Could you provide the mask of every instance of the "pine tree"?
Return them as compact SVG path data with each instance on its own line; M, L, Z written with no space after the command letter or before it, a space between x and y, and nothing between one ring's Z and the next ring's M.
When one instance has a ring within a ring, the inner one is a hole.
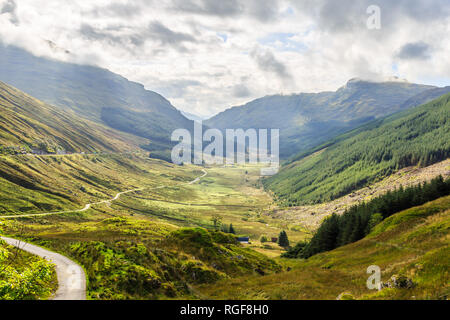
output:
M236 234L236 232L232 224L230 224L229 231L230 234Z
M279 246L286 248L289 247L290 243L286 232L285 231L281 231L279 237L278 242Z

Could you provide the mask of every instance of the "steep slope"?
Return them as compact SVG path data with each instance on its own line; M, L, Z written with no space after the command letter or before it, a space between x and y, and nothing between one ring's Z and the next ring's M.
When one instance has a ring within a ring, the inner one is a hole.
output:
M297 157L295 161L285 166L279 174L264 181L265 186L274 191L277 198L287 205L293 205L322 202L332 200L351 192L388 175L396 170L413 165L427 166L450 157L450 93L427 104L369 124Z
M62 62L34 56L18 47L0 45L0 79L45 102L74 112L93 121L106 124L113 128L155 141L161 142L167 146L172 131L177 128L189 128L193 124L187 119L164 98L155 92L145 90L144 86L130 81L105 69Z
M435 88L428 90L413 97L409 99L405 102L402 104L401 109L407 109L425 104L444 95L448 93L450 93L450 86L446 86L448 87L439 88Z
M307 260L300 260L291 267L291 271L259 278L254 277L240 278L198 287L197 291L204 297L215 299L326 299L334 300L344 292L348 293L347 297L353 297L359 299L448 299L450 293L449 286L449 250L448 239L450 227L450 196L396 214L375 227L370 235L362 240L327 253L320 254ZM366 282L369 277L367 270L372 264L381 268L381 279L384 284L390 282L391 286L379 291L371 291L367 289ZM389 281L394 274L399 279L412 280L413 288L402 287L402 282Z
M113 152L139 150L136 140L106 126L89 121L46 104L29 96L22 92L0 81L0 153L24 153L33 150L44 153L69 152L95 152L106 151ZM146 140L142 139L142 143Z
M408 106L401 106L408 99L435 87L401 82L393 82L377 83L354 79L349 81L346 85L335 92L309 93L287 96L270 96L253 101L244 106L231 108L206 121L205 126L222 129L233 128L253 128L257 129L270 128L280 129L280 151L282 157L287 157L315 146L346 131L350 130L375 119L389 115L402 110Z

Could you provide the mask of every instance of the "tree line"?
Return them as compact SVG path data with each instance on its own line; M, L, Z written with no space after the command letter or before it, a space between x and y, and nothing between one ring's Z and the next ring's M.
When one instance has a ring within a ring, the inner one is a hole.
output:
M299 243L285 254L284 257L291 258L308 258L319 253L329 251L353 242L360 240L369 234L377 224L394 214L413 207L418 206L445 196L450 195L450 179L445 180L441 175L428 183L427 182L418 185L405 188L402 187L366 202L354 206L349 209L341 216L334 214L325 220L321 225L313 237L310 242L303 242Z
M450 157L450 93L428 104L382 119L339 137L333 141L312 150L297 161L283 167L279 174L263 180L265 188L272 191L279 204L286 206L294 206L327 202L339 198L363 187L371 184L405 167L416 166L425 167L444 160Z

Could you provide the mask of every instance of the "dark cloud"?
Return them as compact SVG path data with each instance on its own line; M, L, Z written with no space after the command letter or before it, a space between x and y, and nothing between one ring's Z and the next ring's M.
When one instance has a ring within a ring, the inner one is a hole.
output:
M241 3L237 0L219 0L221 1L213 0L173 0L172 5L175 10L192 13L221 16L224 17L230 16L234 16L238 14L243 11L243 7Z
M246 1L248 12L250 15L261 21L271 21L277 19L280 11L280 9L278 1L266 1L254 0Z
M251 94L251 93L248 87L243 84L238 84L240 85L237 85L232 88L233 96L237 98L246 98L250 96Z
M188 42L197 42L195 38L192 35L185 33L173 31L158 21L153 21L147 28L141 29L130 29L125 26L112 26L101 29L96 28L88 24L82 24L78 32L86 39L96 41L101 41L112 46L120 45L121 47L130 51L144 46L148 39L157 42L159 42L162 47L171 47L180 51L184 51L188 50L184 47L183 43ZM154 48L156 51L162 48Z
M88 13L97 17L104 16L115 16L120 17L131 18L140 15L143 11L142 1L136 1L132 3L112 3L108 5L104 6L97 7Z
M381 10L382 28L391 33L393 28L404 22L405 17L421 22L435 21L442 19L447 19L450 14L450 8L448 0L379 0L375 1L371 0L363 0L359 1L349 0L299 0L291 2L294 7L303 14L314 17L319 28L326 31L338 33L343 32L354 32L358 30L367 31L366 23L369 16L366 11L369 6L374 5L379 6Z
M226 17L247 16L263 21L267 21L275 19L278 15L279 11L279 4L278 0L267 1L255 0L248 0L244 1L234 0L173 0L171 6L172 9L177 11L196 14L211 15L226 18Z
M197 42L193 36L189 34L180 32L176 32L170 29L158 21L153 21L149 26L148 31L148 35L154 39L158 40L163 44L179 44L185 42Z
M430 58L430 53L431 49L429 45L423 42L417 42L415 43L409 43L404 45L400 50L397 56L399 58L405 60L425 60Z
M85 38L91 40L108 42L110 44L124 44L124 40L122 37L114 35L114 34L105 30L100 30L95 28L90 25L86 24L82 24L79 30L79 33Z
M399 15L402 13L407 16L420 22L424 22L443 19L447 19L450 14L450 6L448 0L406 0L392 1L384 0L380 2L386 7L386 14L389 14L389 8L393 7L395 13Z
M291 75L287 70L286 66L281 62L277 60L273 53L269 50L254 49L250 56L255 60L257 64L260 69L266 72L270 72L275 74L283 80L287 80L292 79Z
M15 1L13 0L7 0L5 4L3 6L0 11L0 14L9 14L10 16L10 22L14 24L15 25L19 25L19 20L16 13L17 5Z

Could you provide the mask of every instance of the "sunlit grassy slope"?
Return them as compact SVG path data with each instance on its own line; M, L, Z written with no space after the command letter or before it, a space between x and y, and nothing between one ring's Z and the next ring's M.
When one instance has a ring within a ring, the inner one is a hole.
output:
M35 256L11 246L0 240L0 300L29 300L46 299L52 296L56 291L58 286L56 273L52 264L39 257Z
M8 156L0 157L0 215L38 213L71 209L82 209L85 204L113 198L118 193L126 190L163 185L190 181L202 173L199 169L189 170L159 161L150 159L144 155L110 154L112 155L81 155L59 156Z
M197 292L204 297L219 299L335 299L342 293L346 292L359 299L447 299L450 293L449 281L450 261L449 235L450 225L450 197L446 197L419 207L413 208L397 214L387 219L375 228L369 236L362 240L330 252L317 255L307 260L289 261L293 269L289 272L261 277L249 277L197 287ZM378 265L382 271L382 281L386 282L394 275L402 275L411 279L416 286L412 289L386 288L379 292L367 290L366 283L368 277L367 268L372 265Z
M97 123L85 120L71 113L65 112L56 107L45 104L0 81L0 153L28 152L32 149L40 150L46 153L54 153L60 150L68 152L100 152L104 151L113 152L138 150L137 144L141 141Z

